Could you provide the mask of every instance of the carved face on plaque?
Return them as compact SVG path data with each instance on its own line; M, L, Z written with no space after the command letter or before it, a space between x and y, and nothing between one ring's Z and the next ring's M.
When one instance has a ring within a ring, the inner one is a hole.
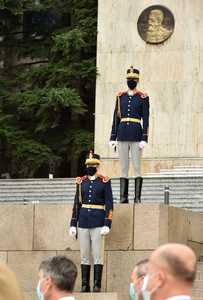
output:
M146 42L152 44L156 44L161 43L168 39L171 35L172 34L174 29L175 23L173 15L169 9L163 6L159 5L156 5L146 8L140 15L137 23L138 31L142 39Z

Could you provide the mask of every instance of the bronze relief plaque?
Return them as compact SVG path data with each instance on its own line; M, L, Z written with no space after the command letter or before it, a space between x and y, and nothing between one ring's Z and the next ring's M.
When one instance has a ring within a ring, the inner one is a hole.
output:
M163 42L169 38L172 34L174 30L175 24L175 22L174 17L172 13L167 7L160 5L154 5L145 9L140 15L138 19L137 26L139 34L143 40L147 43L152 44L158 44Z

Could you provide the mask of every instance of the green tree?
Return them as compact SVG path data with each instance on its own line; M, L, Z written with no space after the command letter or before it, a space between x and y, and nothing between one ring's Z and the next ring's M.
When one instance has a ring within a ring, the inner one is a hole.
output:
M3 163L0 166L0 173L9 172L12 177L28 177L47 176L50 171L54 171L55 176L75 176L78 171L78 161L82 153L93 147L95 82L96 74L96 45L97 23L97 0L66 0L26 1L0 0L0 59L1 63L0 76L0 158ZM26 14L30 17L38 12L38 25L34 19L31 29L26 27Z

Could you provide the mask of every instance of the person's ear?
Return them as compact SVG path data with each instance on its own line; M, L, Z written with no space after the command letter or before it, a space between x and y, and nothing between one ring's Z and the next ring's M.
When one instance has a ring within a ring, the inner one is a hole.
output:
M43 294L47 294L46 293L53 285L53 281L51 277L49 277L51 276L47 277L45 282L44 285L44 290Z
M158 275L157 278L158 276L157 281L157 283L159 288L163 286L164 285L166 280L166 276L165 272L161 271L159 271L157 275Z

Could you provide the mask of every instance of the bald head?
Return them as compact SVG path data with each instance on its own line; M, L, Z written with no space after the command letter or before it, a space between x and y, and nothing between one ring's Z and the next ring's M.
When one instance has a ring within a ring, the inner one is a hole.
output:
M161 269L165 269L170 274L178 280L184 281L189 283L193 283L195 279L196 269L196 257L192 249L185 245L181 244L176 244L170 243L172 244L166 244L159 247L152 253L150 260L151 263L156 265Z

